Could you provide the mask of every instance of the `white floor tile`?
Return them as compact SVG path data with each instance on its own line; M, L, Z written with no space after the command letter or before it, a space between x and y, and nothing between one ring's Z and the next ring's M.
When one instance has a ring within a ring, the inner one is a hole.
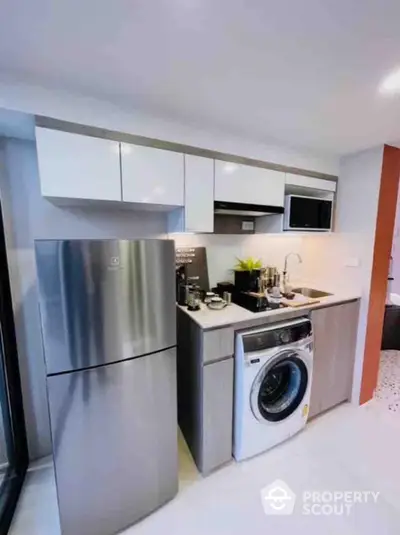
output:
M124 531L124 535L154 535L162 533L200 535L263 535L277 531L281 535L292 534L301 535L326 534L355 535L398 534L400 522L400 466L397 452L400 441L400 426L379 403L373 402L366 406L359 408L346 404L310 422L302 433L281 445L255 458L239 464L234 462L205 478L200 476L194 466L185 444L180 439L181 464L180 491L174 500L134 526ZM30 472L10 535L59 535L54 479L51 466L45 466ZM307 490L313 491L334 490L373 490L381 493L377 503L354 505L349 516L306 516L301 513L301 494ZM261 505L260 489L277 479L284 480L298 496L293 516L266 516Z

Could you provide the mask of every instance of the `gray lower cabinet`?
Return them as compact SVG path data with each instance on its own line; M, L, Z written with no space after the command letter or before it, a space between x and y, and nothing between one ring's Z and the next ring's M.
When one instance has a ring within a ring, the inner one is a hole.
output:
M232 456L232 433L233 383L234 361L233 357L228 359L212 363L203 367L202 425L203 429L202 438L201 453L199 461L201 471L207 473L230 460Z
M223 328L216 329L209 331L203 331L201 335L201 348L203 360L205 364L234 354L234 332L232 327L225 327Z
M179 425L198 468L204 475L232 460L233 395L234 361L233 355L234 347L234 331L230 326L219 329L204 331L182 311L178 310L178 349L177 353L178 385L178 417Z
M359 311L359 301L354 301L312 311L311 315L314 335L314 352L313 373L310 406L310 418L350 398L352 384L356 345L357 330Z

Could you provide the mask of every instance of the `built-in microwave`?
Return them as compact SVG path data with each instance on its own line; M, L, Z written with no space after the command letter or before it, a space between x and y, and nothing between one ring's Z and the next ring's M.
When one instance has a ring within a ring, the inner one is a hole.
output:
M333 206L333 200L324 198L311 197L298 195L287 195L285 198L284 221L284 230L301 231L332 231Z

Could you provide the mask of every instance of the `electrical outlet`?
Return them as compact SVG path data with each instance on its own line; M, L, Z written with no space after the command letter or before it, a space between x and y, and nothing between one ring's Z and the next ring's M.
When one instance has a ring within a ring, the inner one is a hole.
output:
M245 231L254 231L254 226L255 226L253 221L242 221L242 230Z
M345 265L347 267L359 267L360 265L360 259L356 257L351 257L346 260Z

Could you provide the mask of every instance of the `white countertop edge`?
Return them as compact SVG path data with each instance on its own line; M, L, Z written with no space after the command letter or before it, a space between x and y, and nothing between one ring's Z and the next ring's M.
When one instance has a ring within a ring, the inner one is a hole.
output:
M176 305L184 312L204 330L226 326L274 316L278 319L280 315L290 312L297 312L308 311L314 309L321 308L345 302L357 300L362 296L355 294L338 294L322 298L317 303L305 305L300 307L290 307L262 312L254 313L233 303L222 310L218 311L209 309L206 305L202 304L200 311L190 311L184 306Z

